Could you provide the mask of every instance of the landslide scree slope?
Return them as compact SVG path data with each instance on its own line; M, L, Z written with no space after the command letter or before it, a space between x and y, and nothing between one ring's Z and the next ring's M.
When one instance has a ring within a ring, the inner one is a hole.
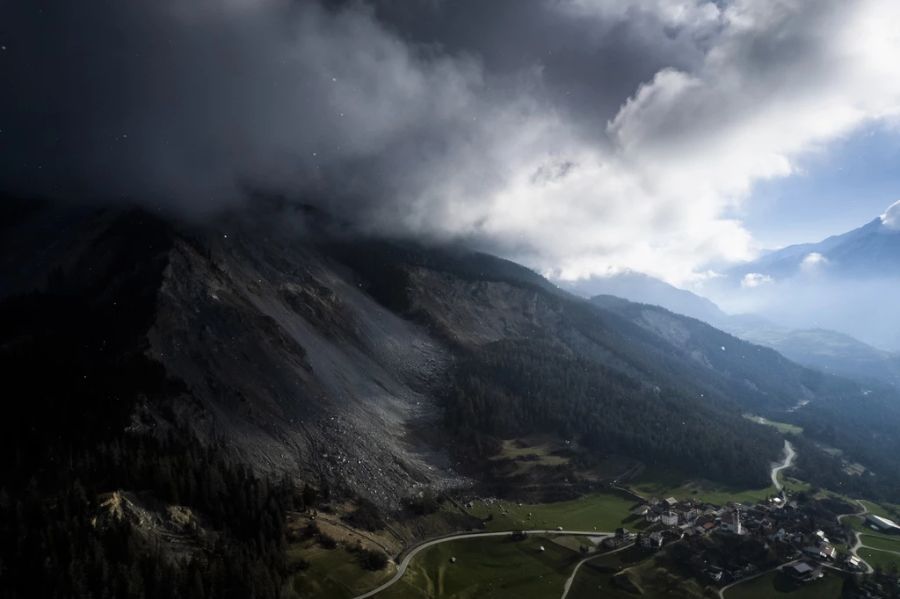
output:
M495 452L499 438L541 431L561 435L596 454L621 453L649 461L695 468L697 474L727 482L761 484L781 445L770 432L740 418L743 411L780 411L827 393L835 380L795 365L771 350L749 344L686 317L612 298L584 301L561 291L534 272L508 261L462 249L382 241L340 241L316 239L274 226L233 220L205 226L182 225L137 212L79 211L71 227L45 225L62 217L50 206L16 215L19 225L6 225L4 244L18 249L20 260L13 265L20 287L5 290L4 315L15 314L24 302L52 339L54 324L101 321L85 339L146 360L179 388L151 401L139 394L141 401L120 403L136 432L182 425L203 442L225 438L236 459L266 473L292 472L304 480L329 480L389 508L419 485L446 488L470 484L471 464ZM18 317L8 336L32 334ZM66 303L66 318L49 304ZM28 244L16 238L17 231L28 232ZM47 235L46 244L35 239L35 231ZM129 326L105 324L125 318Z

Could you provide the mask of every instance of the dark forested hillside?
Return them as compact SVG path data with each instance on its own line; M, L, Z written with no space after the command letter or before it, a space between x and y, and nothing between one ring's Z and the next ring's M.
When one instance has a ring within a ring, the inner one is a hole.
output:
M448 390L447 413L449 425L461 435L472 429L499 437L511 437L535 431L554 432L563 438L577 440L596 455L626 455L650 462L690 471L697 475L738 485L765 486L768 477L767 468L781 442L773 431L750 426L731 405L719 406L695 397L687 397L674 389L650 387L631 377L575 355L563 346L538 339L522 339L496 342L483 347L462 361L455 372L454 383Z
M130 234L117 239L114 253L103 247L108 240L101 235L82 258L97 257L87 268L72 267L71 271L95 276L69 277L61 267L52 271L46 288L0 301L0 377L4 382L3 416L0 420L2 464L0 483L0 597L150 597L280 597L286 571L283 559L285 512L295 500L291 484L276 483L240 464L220 444L200 445L191 432L174 421L142 421L137 416L140 406L150 404L165 412L167 404L185 393L184 385L167 378L162 365L146 357L144 334L152 319L157 289L165 262L166 227L154 219L126 215L120 225ZM195 511L216 535L215 542L197 540L191 557L177 562L121 513L105 518L104 500L120 489L133 490L152 503L176 505ZM103 268L101 255L113 261Z
M883 498L900 497L900 437L895 433L900 422L900 397L893 386L875 382L863 384L798 366L771 350L738 339L697 320L673 314L659 307L633 303L607 296L599 296L592 301L605 309L615 311L637 325L652 331L664 331L692 352L700 351L716 360L710 366L728 374L735 383L725 389L747 409L757 410L778 420L794 423L803 428L805 437L829 448L839 449L847 460L865 463L876 476L852 476L843 471L840 461L808 442L799 458L805 479L830 488L839 488L866 496ZM760 390L770 397L794 397L795 403L787 405L779 402L755 401Z
M57 444L44 453L49 465L36 472L28 470L24 460L12 463L13 480L0 488L0 597L148 598L195 597L281 597L288 576L285 555L285 511L295 508L296 494L290 481L271 482L226 459L222 448L203 448L180 440L184 434L167 441L125 436L91 446L82 437L83 450ZM110 491L124 488L140 490L142 500L176 506L200 515L214 537L200 540L185 532L185 541L197 543L189 557L178 559L166 555L172 550L144 532L145 521L127 519L110 508ZM22 484L22 474L31 476Z
M637 327L651 336L653 347L647 350L655 353L675 377L694 379L699 385L707 384L707 391L732 399L747 409L786 409L827 389L832 382L829 378L814 370L798 366L771 349L744 341L698 320L678 315L658 307L634 303L610 296L597 296L591 302L606 313L616 314L620 319L609 321L623 332L627 326ZM670 354L682 355L688 359L674 365Z

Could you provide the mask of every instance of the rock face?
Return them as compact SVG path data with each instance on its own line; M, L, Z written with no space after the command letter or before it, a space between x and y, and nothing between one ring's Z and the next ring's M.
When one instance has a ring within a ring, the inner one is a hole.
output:
M469 484L452 470L445 451L438 449L434 433L440 414L433 399L448 365L449 353L444 344L419 326L387 309L363 289L364 284L353 271L328 255L328 247L302 239L297 231L268 225L252 230L225 222L200 226L177 223L141 212L33 205L12 215L0 238L5 257L0 265L0 298L36 291L69 298L109 317L110 328L128 330L127 351L142 352L161 365L182 392L166 401L139 402L130 428L145 432L188 426L200 439L221 442L258 471L288 475L317 486L322 481L354 491L385 507L394 507L424 484L435 489Z
M418 431L435 426L438 413L432 393L447 365L448 351L419 326L398 317L366 294L352 272L313 247L271 237L263 244L239 234L221 234L189 242L180 236L174 240L159 292L156 319L149 333L151 355L186 384L195 403L180 406L183 419L193 423L199 434L227 438L246 460L262 469L299 473L304 479L337 481L380 503L390 506L423 484L440 487L465 483L446 466L446 457L420 441Z
M190 508L174 505L164 505L150 498L142 497L130 492L116 491L100 498L101 503L92 523L95 528L104 528L126 523L133 532L141 536L148 546L162 549L162 556L173 564L190 559L200 552L203 544L213 541L209 536L216 534L208 532Z

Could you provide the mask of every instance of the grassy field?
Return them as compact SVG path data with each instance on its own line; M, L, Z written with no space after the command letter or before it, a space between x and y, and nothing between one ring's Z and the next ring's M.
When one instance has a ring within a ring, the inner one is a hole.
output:
M623 568L631 567L650 559L647 554L633 548L628 550L598 557L585 564L579 571L574 581L569 595L570 599L586 599L600 597L611 599L633 599L634 595L617 587L613 581L614 574Z
M791 424L770 420L760 416L749 414L744 414L744 418L745 418L759 424L773 427L783 434L793 434L798 435L803 433L803 428Z
M783 574L771 573L731 588L725 594L725 599L759 599L763 598L806 599L838 599L842 596L843 580L839 575L828 572L822 580L799 586L787 580Z
M395 571L393 565L380 572L372 572L362 569L358 564L356 556L339 547L331 550L324 549L312 541L292 545L288 550L288 562L297 562L301 558L309 562L309 567L297 574L294 580L294 589L300 596L325 597L336 599L350 598L376 587L392 576Z
M875 539L879 539L886 542L897 542L900 538L896 535L889 534L872 529L862 518L856 517L851 517L845 521L855 530L861 533L864 537L868 537L870 540Z
M861 547L858 551L859 555L874 568L881 568L886 571L890 571L894 568L900 571L900 555L865 547Z
M870 513L889 519L897 521L896 520L900 519L900 510L898 510L897 506L889 505L882 505L866 500L861 500L861 503L866 506L866 507Z
M464 540L437 545L426 550L414 559L402 580L379 595L379 599L428 599L490 597L498 599L559 599L565 581L580 558L578 554L556 544L547 538L531 537L521 542L496 538ZM542 545L546 551L539 551ZM450 562L454 556L457 562Z
M863 545L873 548L896 552L900 553L900 537L894 536L892 537L884 535L879 536L867 534L862 534L861 538Z
M616 582L616 573L625 566L626 572L620 575L625 577L642 592L638 596L648 599L664 598L685 599L701 599L708 596L705 589L695 581L686 580L658 567L653 557L639 550L634 549L627 551L598 558L584 565L579 571L569 595L570 599L593 599L599 597L606 599L634 599L637 595Z
M729 502L755 503L777 494L777 489L773 486L756 489L746 489L727 486L703 480L688 480L678 473L647 468L638 479L630 484L633 489L644 496L663 498L672 496L679 500L696 499L719 505L723 505ZM810 486L787 476L781 480L788 490L799 491L808 490Z
M509 439L503 441L501 451L491 460L511 460L514 464L514 469L508 474L516 476L523 474L537 466L554 467L563 466L569 463L570 458L558 454L565 451L565 445L557 440L549 438L534 438L532 439Z
M569 599L593 599L600 597L607 599L634 599L635 595L624 590L617 588L613 582L613 573L591 563L588 563L581 568L570 590Z
M519 504L515 502L503 501L491 504L479 501L469 510L472 514L482 518L493 517L487 524L487 528L493 531L531 529L554 529L560 526L568 530L594 530L610 532L621 526L627 526L630 513L636 502L624 495L615 493L595 493L571 501L537 504Z
M552 454L560 449L564 449L563 445L552 440L523 440L509 439L503 441L500 453L492 459L515 459L525 457L532 457L544 460L549 459L551 465L556 465L568 463L568 458Z

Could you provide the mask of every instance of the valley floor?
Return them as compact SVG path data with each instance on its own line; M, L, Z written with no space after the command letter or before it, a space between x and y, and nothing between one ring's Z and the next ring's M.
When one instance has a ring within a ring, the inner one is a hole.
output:
M783 492L803 509L806 501L838 502L845 510L839 517L829 516L833 533L846 524L859 535L857 556L882 571L900 568L900 538L869 529L863 519L868 512L891 517L895 512L870 502L860 502L826 491L813 491L808 484L785 475L798 455L786 440L784 460L772 465L772 486L758 489L734 488L665 471L619 463L632 478L626 482L614 477L606 490L587 493L577 498L552 502L529 502L485 497L445 502L437 513L422 518L431 534L421 537L423 529L408 525L404 534L431 539L404 547L396 530L359 534L356 544L377 545L399 557L377 573L362 569L354 552L342 547L326 550L312 539L294 547L294 556L311 564L295 578L298 593L340 599L473 598L578 599L601 596L612 599L669 597L735 599L768 597L838 599L852 569L841 562L821 560L822 577L814 582L798 583L787 574L785 569L806 559L800 550L808 540L780 549L779 557L757 568L733 572L719 582L708 574L678 566L664 553L638 546L642 535L665 529L645 518L640 510L667 497L685 505L722 506L721 520L727 519L727 505L741 504L752 511L754 505L774 505L771 499ZM501 455L519 475L552 460L558 466L560 451L551 442L505 443ZM480 529L454 533L453 522L479 523ZM608 545L615 530L631 531L620 545ZM318 523L327 528L341 519L335 515L321 515ZM852 538L846 543L834 536L840 551L851 551ZM717 537L708 544L731 543L727 538ZM812 530L800 534L816 538Z

